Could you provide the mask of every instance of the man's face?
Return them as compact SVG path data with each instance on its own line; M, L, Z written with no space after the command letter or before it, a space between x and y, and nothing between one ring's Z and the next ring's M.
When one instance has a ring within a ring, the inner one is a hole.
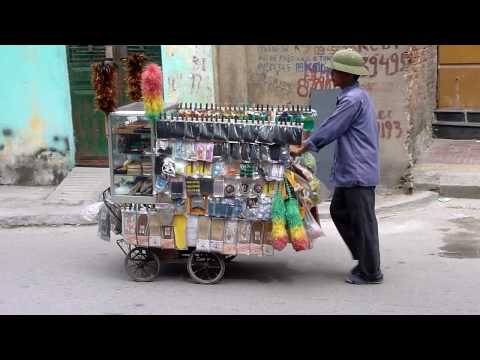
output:
M353 82L353 75L333 69L331 71L331 75L332 81L335 87L339 87L342 88L349 85Z

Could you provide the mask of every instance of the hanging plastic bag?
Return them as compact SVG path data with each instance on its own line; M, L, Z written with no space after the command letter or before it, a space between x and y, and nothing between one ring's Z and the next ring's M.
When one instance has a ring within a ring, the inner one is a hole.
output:
M310 248L314 247L313 246L313 243L319 239L321 237L325 236L320 224L318 223L312 214L308 206L304 203L303 202L304 212L305 212L304 221L305 228L309 239L310 239Z
M242 139L242 133L240 124L235 123L226 124L228 125L228 141L241 141Z
M273 125L263 124L259 126L259 129L257 137L257 141L262 143L266 143L269 144L274 142L273 139Z
M195 140L198 138L200 131L199 122L189 121L186 124L185 134L185 138L193 140Z
M250 161L250 144L246 143L242 143L241 146L241 160L246 162Z
M229 158L232 160L237 161L241 160L241 144L239 143L230 143L229 146Z
M99 215L101 209L104 204L103 202L96 202L85 207L81 210L81 214L83 218L87 221L92 223L96 223L98 221Z
M261 160L260 153L260 145L258 144L250 144L250 161L259 161Z
M172 121L171 124L173 125L172 130L172 137L177 138L183 138L185 135L185 122L181 120L176 120L178 121Z
M285 181L285 186L287 191L288 197L287 201L285 203L285 214L287 221L288 228L293 248L297 251L308 250L310 246L309 240L304 226L300 211L298 200L293 196L293 192L290 188L288 181Z
M110 218L110 212L105 205L104 203L103 206L100 208L98 226L98 232L97 234L101 239L106 241L110 241L110 229L111 225Z
M290 126L290 125L285 127L286 136L286 140L289 145L301 145L302 141L302 128L298 126Z
M170 127L168 126L167 125L167 121L163 120L159 120L156 124L157 134L157 138L162 139L167 139L170 137L171 131Z
M219 141L228 141L228 132L229 128L228 123L221 122L217 122L213 124L213 139Z
M280 187L277 183L275 194L272 201L272 245L274 249L280 251L284 249L288 243L289 239L286 226L286 214L285 203L281 191ZM282 182L281 186L284 186Z
M287 137L285 131L285 127L284 125L280 125L276 124L273 128L272 132L273 142L274 143L278 145L286 145L287 143Z
M255 142L256 136L253 131L253 125L249 125L245 124L242 130L242 141L250 143Z

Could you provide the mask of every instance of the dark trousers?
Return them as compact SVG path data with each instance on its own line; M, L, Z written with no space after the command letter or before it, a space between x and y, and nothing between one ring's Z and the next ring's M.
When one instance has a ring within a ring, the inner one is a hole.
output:
M380 269L380 254L379 249L378 226L375 213L375 187L354 187L350 188L340 187L336 187L334 193L330 208L331 216L336 227L350 251L354 260L359 260L359 267L362 277L371 280L375 280L383 276Z

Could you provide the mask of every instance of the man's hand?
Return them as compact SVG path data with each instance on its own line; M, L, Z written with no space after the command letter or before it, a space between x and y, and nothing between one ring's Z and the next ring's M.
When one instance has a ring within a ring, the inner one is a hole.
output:
M289 150L291 155L296 157L302 155L306 150L306 148L304 144L300 145L290 145Z

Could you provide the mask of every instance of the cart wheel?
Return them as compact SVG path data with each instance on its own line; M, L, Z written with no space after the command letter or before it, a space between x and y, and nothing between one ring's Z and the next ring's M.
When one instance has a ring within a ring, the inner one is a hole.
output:
M236 255L228 255L230 256L226 256L224 260L226 262L224 263L228 263L231 262L235 257L236 259Z
M146 248L135 247L130 251L126 257L124 262L126 271L128 275L132 280L140 282L148 282L153 281L159 272L160 266L160 261L157 255L152 251Z
M190 276L195 282L203 284L213 284L219 281L223 277L225 270L225 263L223 258L217 254L213 253L193 251L188 259L187 265L187 269Z

